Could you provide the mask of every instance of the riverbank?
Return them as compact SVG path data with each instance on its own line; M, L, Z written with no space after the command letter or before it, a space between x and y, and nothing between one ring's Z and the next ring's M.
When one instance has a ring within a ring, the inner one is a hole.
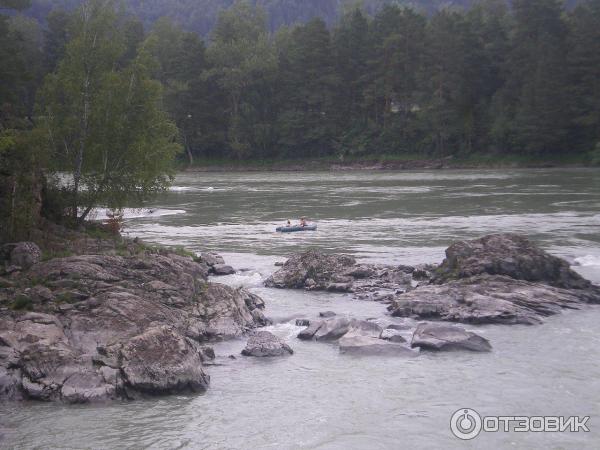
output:
M271 171L291 172L314 171L331 171L390 170L395 171L461 169L492 169L515 168L576 168L589 167L592 162L590 156L585 154L565 155L558 157L541 157L526 155L491 155L477 154L461 157L450 156L443 158L423 158L418 155L380 155L372 158L350 157L326 157L306 159L267 159L253 160L209 159L196 159L193 165L181 166L181 170L188 172L248 172Z

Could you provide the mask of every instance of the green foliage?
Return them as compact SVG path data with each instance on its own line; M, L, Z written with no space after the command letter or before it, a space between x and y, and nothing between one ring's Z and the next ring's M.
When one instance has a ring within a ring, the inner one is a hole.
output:
M196 257L196 254L188 250L181 246L177 246L172 248L173 253L180 256L185 257L189 257L193 259L197 258Z
M13 301L10 305L10 308L17 311L30 310L33 308L33 304L32 299L24 295L17 295Z
M237 158L248 157L253 146L263 138L260 126L260 104L253 102L255 98L252 94L268 86L274 76L277 67L275 54L267 33L265 15L261 9L251 8L249 1L237 0L231 8L221 13L213 34L212 44L209 48L207 56L212 67L206 74L207 79L215 78L218 84L226 93L228 100L229 125L227 131L227 143Z
M71 177L68 188L71 199L71 214L74 221L81 222L94 206L101 204L111 208L121 208L130 198L141 200L166 188L171 180L171 162L180 149L176 142L177 130L161 108L162 88L159 82L150 79L147 65L148 55L143 51L132 61L121 67L127 48L126 41L112 2L90 1L82 6L76 13L73 24L73 37L66 46L65 55L55 72L47 76L40 93L39 101L40 129L46 132L47 141L52 153L53 169L68 173Z
M42 261L47 261L58 258L66 258L74 255L75 254L71 251L67 249L63 249L59 250L47 250L43 251L42 256Z

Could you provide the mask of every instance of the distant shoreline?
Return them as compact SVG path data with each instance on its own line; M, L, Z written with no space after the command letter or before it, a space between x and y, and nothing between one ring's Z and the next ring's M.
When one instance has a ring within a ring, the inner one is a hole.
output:
M197 162L193 166L181 167L180 170L184 172L259 172L263 171L284 172L298 172L313 171L334 172L357 171L386 171L442 170L461 169L532 169L555 168L586 168L593 167L586 159L585 154L577 158L559 160L515 157L506 157L497 159L476 157L461 159L452 157L436 159L405 159L351 160L347 161L327 159L250 161L231 161L227 162L210 160Z

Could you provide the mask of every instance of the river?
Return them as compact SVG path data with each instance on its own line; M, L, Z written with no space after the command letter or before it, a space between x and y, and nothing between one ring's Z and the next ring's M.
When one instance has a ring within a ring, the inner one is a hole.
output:
M269 329L287 340L296 353L290 357L271 360L226 357L239 354L244 345L243 340L216 344L220 364L208 367L212 388L204 395L177 396L100 406L65 406L37 403L0 405L0 446L7 448L92 448L297 449L500 448L598 448L600 440L600 308L591 306L554 316L539 326L494 326L468 327L489 339L494 348L491 354L451 353L422 355L414 359L383 357L358 358L339 354L334 345L298 341L295 336L300 329L288 320L295 316L312 316L325 309L362 318L384 316L385 305L354 300L345 295L275 290L262 287L262 282L288 254L310 248L349 253L364 261L411 264L442 261L445 248L454 240L507 231L525 233L551 253L566 258L581 274L600 284L600 170L585 169L546 169L542 170L473 170L410 172L270 173L203 173L179 175L170 191L142 209L128 211L126 233L152 242L184 246L195 251L218 250L239 272L218 281L236 286L245 286L262 296L267 304L266 315L278 322ZM468 443L459 440L450 432L450 416L460 408L472 408L484 416L590 416L588 433L484 433ZM319 231L284 235L274 233L275 227L301 215L319 223Z

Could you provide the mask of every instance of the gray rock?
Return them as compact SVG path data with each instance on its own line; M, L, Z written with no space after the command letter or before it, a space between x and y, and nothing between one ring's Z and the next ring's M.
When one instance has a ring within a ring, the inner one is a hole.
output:
M418 325L412 339L411 346L429 350L441 351L466 350L480 352L489 352L492 348L488 340L472 332L467 331L461 327L445 324L438 324L428 323Z
M204 392L208 387L210 378L202 369L202 360L199 351L192 344L169 327L161 326L148 329L143 333L130 339L120 350L120 356L123 361L122 371L126 386L132 390L155 395L188 392Z
M372 277L375 273L375 270L371 267L365 265L361 265L352 268L344 273L347 275L355 279L364 279Z
M490 235L476 240L456 242L446 250L446 258L437 270L434 279L435 283L440 283L484 274L509 276L513 279L534 282L541 282L556 287L571 289L586 289L590 287L591 283L572 270L567 262L544 251L534 245L524 236L506 233Z
M405 330L409 330L413 328L414 328L414 326L408 323L400 324L394 323L386 326L386 329L393 330L401 331Z
M301 327L309 327L311 322L309 319L296 319L295 324L296 326Z
M10 252L10 265L22 267L24 269L28 269L35 264L40 262L42 254L40 248L34 242L20 242L15 245Z
M600 288L582 289L563 289L550 286L546 284L516 280L507 276L480 275L436 285L432 284L421 286L410 292L395 297L388 309L395 317L411 317L423 320L438 320L467 323L536 324L543 322L544 317L559 313L564 308L576 309L585 303L600 303Z
M413 357L418 356L419 351L398 343L394 343L384 340L372 337L364 336L345 336L339 340L339 348L341 353L353 355L368 356L394 356Z
M299 339L304 340L309 340L313 339L316 333L321 327L324 323L321 321L314 321L310 323L310 324L306 329L300 332L297 336Z
M212 341L242 336L252 329L269 323L262 313L264 302L257 296L245 290L207 282L208 271L205 265L170 253L152 252L141 258L100 255L82 255L36 263L17 280L12 288L0 286L0 301L9 289L12 295L31 299L33 312L5 310L0 316L0 399L27 399L76 403L135 398L141 396L204 391L208 384L208 378L202 369L203 361L211 361L215 353L204 345ZM40 284L31 288L19 287L27 284L36 279Z
M219 276L235 274L235 270L231 266L223 264L217 264L213 266L212 267L212 271L215 275L219 275Z
M389 295L400 290L405 291L410 289L412 280L410 273L406 273L401 267L363 264L357 265L355 259L346 255L329 255L314 250L309 252L293 255L281 268L265 281L266 287L314 290L326 290L331 292L354 293L356 298L382 301L386 301Z
M407 342L405 338L404 338L399 330L391 329L387 329L383 330L380 335L380 339L387 340L391 342L399 343L403 343Z
M349 329L345 336L358 336L356 335L371 337L379 338L383 329L375 322L371 321L352 319L350 323Z
M332 311L324 311L319 313L319 316L323 318L328 318L336 316L336 313Z
M61 388L61 399L67 403L83 403L98 402L116 398L116 392L118 383L112 384L105 381L102 375L92 371L88 372L82 372L76 373L66 379ZM113 370L115 374L119 372Z
M343 292L341 293L353 292L353 284L351 283L330 283L326 285L326 290L332 292Z
M305 289L310 290L314 290L312 289L318 288L316 281L311 278L307 278L304 283Z
M313 336L318 341L330 341L337 340L349 331L351 323L349 319L341 317L335 317L323 321L321 325Z
M258 331L251 335L247 343L246 347L242 350L241 354L245 356L260 357L275 357L293 354L293 350L283 341L268 331Z
M295 255L286 261L283 267L266 280L265 284L267 287L286 288L294 288L298 289L306 287L306 281L310 279L321 289L325 289L330 283L334 275L343 273L349 268L355 265L356 261L351 256L343 255L329 255L316 251L312 250L305 253Z
M221 264L225 264L224 258L218 254L213 252L204 252L200 254L200 257L202 261L203 261L210 267Z
M298 336L299 339L306 340L314 339L318 341L335 341L346 335L353 335L368 336L378 338L383 330L376 323L369 321L353 319L335 316L319 321L313 321L308 328L302 331Z

